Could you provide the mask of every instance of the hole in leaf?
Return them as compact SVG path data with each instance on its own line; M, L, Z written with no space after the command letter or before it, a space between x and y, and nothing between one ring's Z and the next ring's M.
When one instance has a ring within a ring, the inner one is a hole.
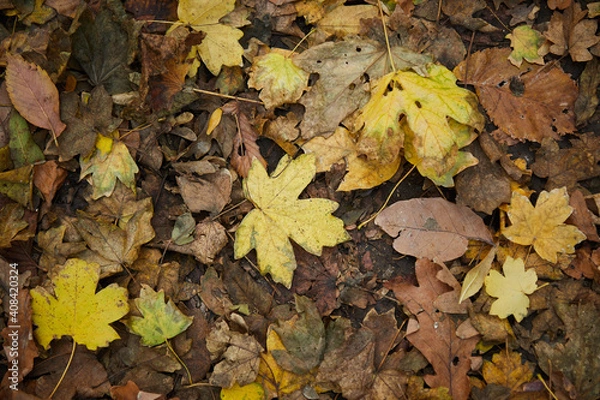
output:
M419 101L415 101L415 104L419 109L423 107L422 106L420 102Z
M455 356L452 360L452 364L455 366L457 366L458 365L460 361L459 357Z
M362 48L358 46L356 48L356 52L361 52L362 50Z
M503 80L497 84L497 87L501 88L501 87L505 86L507 82L504 80Z

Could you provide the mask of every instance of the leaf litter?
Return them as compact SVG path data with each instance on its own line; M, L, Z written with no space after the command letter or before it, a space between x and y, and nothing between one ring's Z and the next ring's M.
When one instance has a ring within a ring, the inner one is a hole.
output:
M340 398L353 399L470 398L598 398L596 329L600 276L598 174L598 64L597 5L568 1L527 5L501 1L425 2L268 1L240 2L158 0L90 3L47 0L25 8L8 4L0 60L6 71L0 90L0 294L5 318L3 365L7 366L0 395L8 398L16 388L28 396L62 398Z

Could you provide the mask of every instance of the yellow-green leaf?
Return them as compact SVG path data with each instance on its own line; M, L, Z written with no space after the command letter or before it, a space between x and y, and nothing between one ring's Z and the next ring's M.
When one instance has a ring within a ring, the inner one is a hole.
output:
M143 284L140 293L140 297L133 301L143 317L133 316L126 320L125 323L132 332L142 337L141 343L146 346L155 346L163 343L168 339L172 338L186 330L193 323L193 317L185 316L176 306L170 298L166 304L163 290L156 292L149 286Z
M253 58L253 63L248 82L249 87L261 90L259 97L265 104L265 107L270 109L284 104L296 102L300 98L308 83L309 73L300 68L293 63L292 58L293 53L288 50L274 48L267 54Z
M292 161L287 155L281 159L276 169L270 177L257 159L253 160L252 167L243 183L245 195L256 207L244 219L238 228L234 245L235 257L239 259L255 248L257 253L258 266L262 274L270 273L273 279L290 288L296 263L289 237L311 254L320 255L324 246L333 246L349 239L349 234L345 231L343 221L330 214L338 208L337 202L326 199L313 198L299 200L298 197L315 176L315 156L310 154L305 154Z
M532 245L537 254L545 260L556 263L558 258L556 253L574 253L576 244L587 238L576 226L563 224L565 220L571 215L573 209L569 204L569 196L565 187L555 189L550 192L542 191L539 196L535 208L531 203L528 198L517 192L513 192L510 206L507 213L512 225L502 230L502 234L512 242L522 245Z
M128 293L126 289L113 283L96 293L100 268L97 263L89 263L79 259L69 259L63 266L54 271L52 278L54 286L54 296L40 285L31 290L32 304L32 321L38 327L34 332L35 337L40 345L47 349L52 339L58 339L65 335L71 336L76 343L84 345L91 350L107 346L112 341L119 338L118 334L109 324L122 318L128 311Z
M468 272L463 279L462 287L459 299L459 304L464 300L476 294L482 288L485 278L490 270L498 248L495 245L488 253L483 260Z
M511 46L513 49L509 57L510 62L517 67L521 66L523 59L530 63L542 65L544 64L543 56L542 58L537 52L545 41L545 37L539 32L526 25L522 25L513 29L512 33L506 35L506 38L511 39Z
M91 156L80 159L81 168L80 179L90 175L90 179L93 189L92 199L97 199L103 196L110 196L114 191L117 179L135 192L135 175L139 170L135 161L131 156L125 144L110 137L98 134L94 151Z
M535 270L531 269L525 271L523 259L516 259L508 256L503 266L504 276L493 269L485 279L486 291L490 296L498 298L492 303L490 314L504 319L513 314L518 323L527 315L527 310L529 306L529 299L527 295L532 293L538 288L536 283L537 277Z
M180 0L177 11L180 22L191 26L193 30L205 32L205 36L201 44L193 47L192 52L197 52L213 75L218 75L223 65L230 66L241 65L244 50L238 41L243 35L242 31L228 25L222 24L218 21L232 11L235 6L235 0Z

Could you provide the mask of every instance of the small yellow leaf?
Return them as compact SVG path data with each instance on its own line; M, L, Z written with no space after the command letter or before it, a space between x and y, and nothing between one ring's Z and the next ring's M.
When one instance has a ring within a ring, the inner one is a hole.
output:
M210 117L207 125L207 129L206 133L207 135L211 135L215 128L220 124L222 117L223 111L221 107L217 107L213 112Z
M220 399L223 400L266 400L265 392L262 386L258 383L254 382L247 385L240 386L236 383L230 388L221 388Z
M459 299L459 304L464 300L479 292L484 283L485 278L488 274L496 254L497 248L495 245L488 253L483 260L468 272L463 280L462 288Z
M569 197L565 187L556 189L550 192L542 191L539 196L535 208L531 203L528 198L520 194L513 192L510 206L507 213L512 225L502 230L502 234L512 242L522 245L532 245L538 255L544 259L553 263L557 263L557 253L574 253L576 244L586 239L585 235L575 226L563 224L565 220L570 216L573 210L569 205Z
M89 175L93 190L92 198L95 200L104 196L110 196L114 191L117 179L135 192L135 175L139 170L135 161L131 156L127 147L123 142L98 134L95 152L90 156L80 160L81 167L80 180Z
M257 207L248 213L238 228L234 245L235 258L241 258L253 249L257 252L258 266L262 274L270 273L273 279L289 288L292 282L293 273L296 268L296 261L289 237L311 254L320 255L324 246L334 246L350 238L344 227L343 221L330 214L338 208L337 203L327 199L316 198L299 200L298 197L313 178L316 171L314 155L306 154L292 160L286 155L281 160L270 178L259 160L254 159L247 178L243 182L245 196Z
M510 315L514 315L516 321L519 322L527 315L527 310L529 306L529 299L527 295L532 293L538 288L536 283L537 279L537 275L533 269L525 271L523 259L515 259L508 256L503 266L504 276L493 269L485 279L486 291L488 295L498 298L492 304L490 311L490 315L496 315L501 318L506 318Z
M249 87L261 90L259 97L265 104L266 109L270 109L288 103L294 103L300 98L303 92L307 87L308 83L309 73L300 68L293 63L291 51L281 49L273 48L269 53L264 55L255 57L253 63L248 82Z
M492 356L492 361L484 361L482 369L483 376L487 384L494 384L510 388L513 391L522 391L522 385L529 382L533 377L533 369L530 363L522 364L520 354L515 352L502 351Z
M541 46L545 41L545 37L539 32L526 25L522 25L513 29L512 33L506 35L506 38L511 39L511 46L513 49L509 57L510 62L517 67L521 66L523 59L530 63L542 65L544 64L544 59L537 53Z
M39 344L47 349L52 339L58 339L65 335L71 336L76 343L85 345L89 350L95 350L99 347L105 347L112 341L119 338L118 334L109 324L121 318L128 313L127 290L113 283L96 293L96 289L99 279L100 266L96 263L91 263L78 259L69 259L62 267L55 272L52 278L54 286L54 296L41 286L31 289L32 305L32 321L37 327L34 333Z

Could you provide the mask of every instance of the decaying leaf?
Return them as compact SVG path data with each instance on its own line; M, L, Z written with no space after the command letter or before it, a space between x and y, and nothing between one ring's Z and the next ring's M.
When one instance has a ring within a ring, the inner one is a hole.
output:
M234 245L235 257L241 258L254 248L257 252L258 266L263 274L270 273L274 280L290 288L296 263L289 237L311 254L320 255L324 246L333 246L349 239L349 234L344 230L343 221L330 214L337 209L337 203L326 199L296 199L315 175L315 160L313 155L307 154L292 160L284 155L270 178L258 160L254 160L248 176L243 182L245 195L257 208L248 213L238 228Z
M394 249L400 253L412 255L419 258L424 257L437 262L444 262L460 257L465 253L469 239L482 241L492 244L492 238L490 233L480 217L468 208L451 203L441 198L419 198L394 203L382 211L375 219L375 223L391 236L396 238L394 242Z
M514 352L509 352L506 350L493 355L491 361L484 361L482 368L482 373L484 378L488 384L495 384L507 387L513 392L520 392L524 384L529 382L533 377L534 369L530 362L521 363L521 354Z
M9 203L0 209L0 248L6 248L11 246L11 242L17 240L26 240L32 236L31 231L23 231L29 225L27 221L23 220L24 213L25 211L21 205L14 203Z
M509 255L503 265L504 276L493 269L485 279L486 292L491 296L499 299L493 302L490 311L490 315L496 315L501 318L506 318L513 314L518 323L527 315L527 310L529 306L529 299L527 295L532 293L538 288L537 283L537 275L533 269L529 269L525 271L523 259L513 259Z
M544 137L551 137L556 139L561 135L574 132L574 103L577 96L577 90L574 81L558 67L548 68L523 62L518 70L508 60L510 49L493 49L485 50L472 54L468 63L464 61L455 68L454 72L461 81L475 86L479 99L495 124L507 134L518 140L529 140L541 142ZM516 81L524 90L511 91L511 82Z
M128 311L127 290L114 284L108 286L96 293L96 287L99 280L100 266L95 263L91 263L78 259L70 259L59 269L55 271L52 279L54 286L54 294L39 286L31 290L33 315L32 319L37 328L34 332L36 339L40 345L47 349L53 339L67 335L71 336L76 343L82 344L91 350L107 346L110 342L119 338L118 334L109 324L123 317Z
M167 340L183 332L192 324L193 318L185 315L177 308L170 298L165 304L164 291L155 292L150 286L142 285L139 298L135 298L134 303L143 317L132 316L125 322L129 329L134 333L142 337L141 343L146 346L155 346L163 343Z
M533 29L527 25L522 25L517 27L509 34L505 37L511 40L511 46L513 50L508 58L514 66L520 67L523 60L525 60L530 63L544 65L543 57L538 54L538 51L545 40L541 33Z
M546 260L557 263L557 253L565 253L570 254L575 251L574 246L578 243L586 239L585 235L574 226L563 224L573 210L569 205L569 196L565 187L559 189L555 189L550 192L542 191L539 196L535 208L531 203L528 198L517 192L513 192L510 207L507 213L512 225L502 230L502 234L512 242L523 245L532 245L537 254Z

